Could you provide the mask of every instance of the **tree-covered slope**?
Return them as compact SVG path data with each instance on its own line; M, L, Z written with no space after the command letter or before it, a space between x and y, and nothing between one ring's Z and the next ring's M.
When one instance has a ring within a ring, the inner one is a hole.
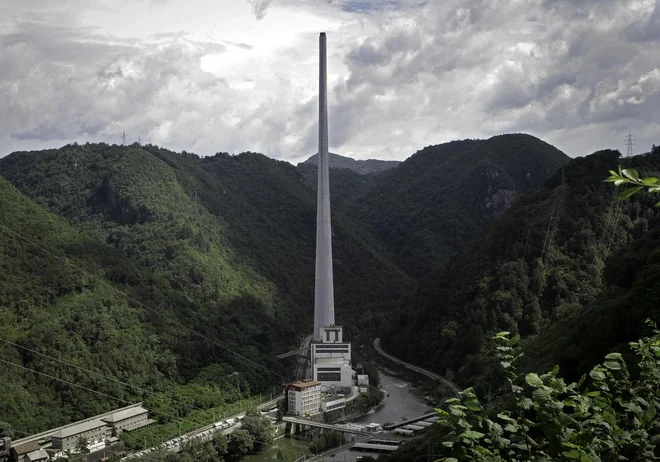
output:
M473 238L483 231L485 224L502 213L520 193L537 188L548 175L569 160L567 156L552 146L530 135L516 134L498 136L485 140L462 140L424 148L395 168L379 174L371 186L355 197L346 205L347 213L380 237L395 254L398 265L414 277L424 279L426 274L462 248Z
M627 306L623 300L613 300L616 290L611 278L602 280L606 257L612 252L622 249L648 229L659 225L656 198L645 195L635 196L629 203L614 200L614 187L602 181L620 162L648 174L660 172L660 160L656 155L621 160L618 151L603 151L584 158L575 159L544 182L540 192L524 195L461 254L451 259L444 270L436 274L431 284L420 292L411 309L397 319L387 347L396 352L439 371L459 371L458 379L471 383L475 376L487 374L485 353L490 347L489 340L493 332L504 330L519 333L526 338L546 331L545 342L562 343L557 337L569 336L567 331L553 327L554 338L547 335L548 329L584 310L583 306L591 304L589 309L598 310L598 306ZM594 360L619 343L622 338L603 340ZM639 318L651 313L644 308L634 321L639 324ZM612 265L607 274L614 274L618 268ZM631 327L629 331L638 336L639 330ZM598 298L605 289L611 290L602 297ZM606 317L614 316L610 309ZM597 322L592 329L599 330Z

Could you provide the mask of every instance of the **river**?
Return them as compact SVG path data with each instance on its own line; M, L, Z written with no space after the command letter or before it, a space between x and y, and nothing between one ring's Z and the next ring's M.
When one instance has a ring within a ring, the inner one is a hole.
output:
M367 415L353 421L359 423L380 423L395 422L412 418L429 412L433 409L422 399L420 392L403 379L379 371L382 389L386 392L382 405ZM271 447L258 454L249 456L243 459L246 462L271 462L277 460L278 449L286 461L292 461L304 454L309 453L307 449L308 442L288 438L284 438L279 440ZM350 451L346 451L339 454L333 459L341 462L355 460L356 455L361 454ZM385 437L392 438L392 434Z
M422 398L419 391L408 382L400 378L389 375L379 370L381 381L381 387L386 393L381 406L373 412L355 420L355 422L362 423L381 423L396 422L409 419L432 411L432 409Z

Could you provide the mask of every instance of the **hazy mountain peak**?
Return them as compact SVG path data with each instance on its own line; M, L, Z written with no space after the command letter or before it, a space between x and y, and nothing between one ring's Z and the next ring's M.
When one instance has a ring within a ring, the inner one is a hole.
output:
M400 161L391 161L372 159L362 160L358 160L332 153L329 153L330 163L330 168L346 168L360 174L365 174L381 172L395 167L401 163ZM306 164L317 165L317 160L318 154L315 154L300 164Z

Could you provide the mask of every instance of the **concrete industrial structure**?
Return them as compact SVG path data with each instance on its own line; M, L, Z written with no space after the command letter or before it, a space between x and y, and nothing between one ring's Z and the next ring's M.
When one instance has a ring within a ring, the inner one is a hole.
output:
M111 428L100 418L64 428L51 436L52 448L64 451L70 450L75 452L77 443L80 438L84 438L89 445L106 440L111 437Z
M143 427L154 422L148 418L148 410L140 406L135 406L118 411L104 417L82 422L76 425L68 426L61 429L51 436L52 448L63 451L71 450L75 452L77 444L80 438L84 438L87 442L90 450L95 446L103 446L102 443L119 434L123 431L128 431Z
M313 415L319 412L321 405L321 383L317 381L308 379L303 381L291 383L287 385L286 390L287 413L291 415Z
M40 449L27 454L24 459L27 462L46 462L50 461L50 457L48 453L43 449Z
M333 273L331 231L331 220L329 178L328 131L327 108L327 75L326 34L321 32L319 40L319 59L319 129L318 152L318 180L317 203L316 254L315 281L314 324L313 341L321 341L320 328L335 324L334 311Z
M311 350L312 371L314 380L321 382L324 391L330 388L350 389L353 384L353 371L351 367L351 344L343 341L342 326L335 326L333 280L331 221L329 178L328 129L327 104L327 58L325 33L321 33L319 39L319 123L317 212L315 290L313 342Z
M346 399L343 397L331 396L326 398L321 401L321 410L324 412L328 412L339 409L345 408L346 404Z
M327 326L320 328L321 339L321 343L314 343L311 347L312 369L314 379L322 383L322 387L323 391L333 388L335 389L346 390L351 388L353 384L353 378L354 372L351 367L351 344L347 342L343 342L343 334L341 326Z
M154 422L154 421L148 418L148 410L140 406L138 406L116 412L102 419L101 420L111 427L114 435L117 436L123 431L129 431L146 426Z
M40 448L39 444L35 441L32 441L20 444L16 444L11 447L11 459L18 462L23 462L28 461L27 456L28 454L39 450Z
M74 453L79 450L79 441L82 437L86 442L88 451L92 452L103 449L119 440L114 436L124 431L129 431L154 423L148 416L148 410L143 407L141 402L117 410L108 412L63 426L13 441L8 438L0 438L0 462L9 460L20 462L39 462L65 457L67 451Z

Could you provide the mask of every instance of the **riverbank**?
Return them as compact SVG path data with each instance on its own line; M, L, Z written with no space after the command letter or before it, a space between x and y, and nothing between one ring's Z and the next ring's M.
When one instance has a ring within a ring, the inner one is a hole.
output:
M442 387L447 389L456 397L460 399L461 397L461 391L457 385L447 378L436 373L418 366L412 364L394 356L386 352L381 346L380 337L374 340L373 345L374 351L380 356L385 358L392 363L396 364L396 365L426 377L442 385Z
M379 369L380 379L380 387L385 393L383 400L378 406L355 417L349 416L344 420L362 424L377 423L383 424L387 423L400 422L426 413L434 409L424 401L424 396L427 391L400 377ZM282 461L291 462L304 455L312 455L308 447L309 441L299 438L287 438L278 439L271 447L266 449L259 454L247 456L243 462L267 462ZM330 452L324 459L352 462L365 453L343 448L339 448ZM387 434L386 438L401 438L394 435Z

